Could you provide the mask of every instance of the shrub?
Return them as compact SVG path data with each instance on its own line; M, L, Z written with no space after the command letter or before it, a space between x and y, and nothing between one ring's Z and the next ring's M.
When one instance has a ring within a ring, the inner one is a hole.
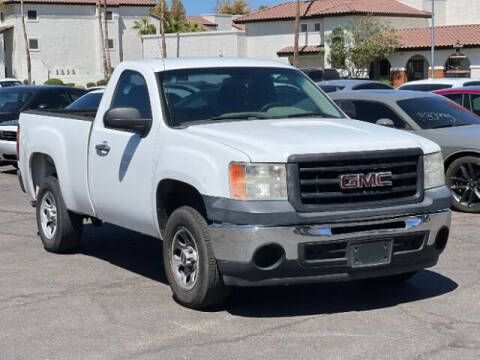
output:
M96 83L94 82L88 82L86 85L87 88L95 87L96 85Z
M96 85L99 86L106 86L108 82L108 80L106 79L102 79L98 81L97 81Z
M76 88L85 89L85 86L81 85L77 85L75 86Z
M54 78L53 78L46 80L44 84L47 85L64 85L62 80Z
M66 83L65 86L71 87L75 87L75 83Z
M390 79L386 78L382 78L378 81L380 81L386 84L391 85L392 85L392 81Z
M29 79L24 79L23 82L24 85L29 85L28 80Z

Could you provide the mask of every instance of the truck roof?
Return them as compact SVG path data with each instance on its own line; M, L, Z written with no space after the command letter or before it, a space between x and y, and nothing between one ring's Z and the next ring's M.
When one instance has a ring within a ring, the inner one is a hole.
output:
M226 67L270 67L291 68L290 64L274 61L246 58L209 57L205 57L191 58L183 57L181 58L170 58L162 59L140 60L139 62L151 68L155 72L189 68L203 68Z

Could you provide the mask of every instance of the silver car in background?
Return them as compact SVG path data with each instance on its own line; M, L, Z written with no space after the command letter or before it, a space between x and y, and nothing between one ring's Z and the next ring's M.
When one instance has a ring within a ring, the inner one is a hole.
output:
M413 132L435 142L441 146L445 163L446 175L446 181L452 191L454 207L458 210L474 213L480 213L480 117L446 98L431 93L410 91L390 90L366 90L362 91L342 91L328 94L342 109L350 118Z

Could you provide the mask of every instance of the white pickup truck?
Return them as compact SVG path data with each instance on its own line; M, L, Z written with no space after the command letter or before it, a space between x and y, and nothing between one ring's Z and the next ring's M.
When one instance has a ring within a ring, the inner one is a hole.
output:
M287 65L259 60L215 58L211 59L174 59L128 62L117 66L96 112L26 112L20 116L19 149L20 182L36 207L38 229L45 248L53 252L71 252L78 246L84 221L90 219L97 224L106 222L163 239L163 264L176 300L187 307L200 308L223 302L230 286L273 285L374 278L392 281L407 280L418 270L435 265L449 238L451 194L444 183L443 163L439 146L416 135L349 119L301 72Z

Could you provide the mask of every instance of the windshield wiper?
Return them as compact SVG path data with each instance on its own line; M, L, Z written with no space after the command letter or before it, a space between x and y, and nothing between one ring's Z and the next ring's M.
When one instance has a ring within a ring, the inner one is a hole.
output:
M208 120L234 120L238 119L242 120L255 119L270 119L271 117L261 113L255 112L248 113L244 112L240 112L242 113L229 113L214 117L212 117Z
M293 118L310 117L319 117L323 118L327 117L331 117L331 116L322 112L307 112L309 113L304 113L290 114L283 117L288 118Z

